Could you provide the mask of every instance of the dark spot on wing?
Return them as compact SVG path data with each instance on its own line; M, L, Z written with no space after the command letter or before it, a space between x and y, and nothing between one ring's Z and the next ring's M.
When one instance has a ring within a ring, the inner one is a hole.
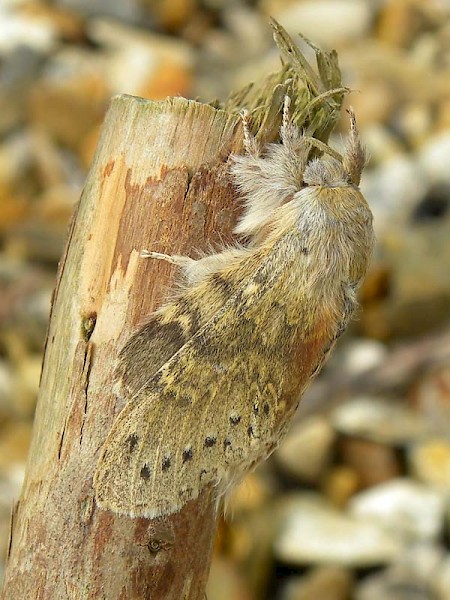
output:
M181 394L177 395L177 402L179 406L183 407L187 407L191 405L192 403L192 398L186 394ZM178 373L179 371L180 375L183 373L183 369L179 367Z
M190 487L185 487L180 490L178 494L180 498L182 498L189 499L192 493L192 488Z
M214 436L209 436L205 438L205 442L204 443L205 447L209 448L214 446L216 444L217 440L218 439Z
M140 477L145 480L149 480L151 473L149 466L146 464L141 468L140 473Z
M229 282L223 277L217 273L213 273L211 276L211 281L217 289L219 289L223 295L227 297L232 294L232 290Z
M193 455L193 452L191 448L186 448L183 452L182 457L183 463L184 463L192 459Z
M253 279L254 283L259 284L265 284L267 281L269 277L267 273L263 270L259 270L255 275ZM256 290L256 293L258 293L258 290Z
M134 433L135 434L131 434L126 440L126 444L128 445L128 447L131 454L135 449L137 445L138 441L138 436Z
M192 306L190 313L189 312L191 324L190 322L190 333L192 337L199 329L202 325L202 323L200 317L201 316L200 312L197 308L193 307Z
M157 371L153 377L153 384L158 384L161 379L162 375L162 373L161 371Z
M171 464L171 459L169 456L165 456L162 462L162 471L166 471L170 468Z
M226 450L226 448L231 447L231 442L227 437L224 441L224 450Z

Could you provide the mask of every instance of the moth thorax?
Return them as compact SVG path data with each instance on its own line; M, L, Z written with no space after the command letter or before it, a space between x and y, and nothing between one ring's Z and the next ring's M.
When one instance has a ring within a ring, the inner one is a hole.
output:
M349 177L340 162L334 159L324 160L318 159L314 159L306 166L303 178L305 183L310 186L330 186L348 185L349 181Z

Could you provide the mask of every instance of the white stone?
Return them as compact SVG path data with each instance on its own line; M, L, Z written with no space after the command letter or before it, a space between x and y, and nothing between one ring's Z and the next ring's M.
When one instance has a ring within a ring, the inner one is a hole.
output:
M377 340L357 338L350 341L341 351L341 358L345 369L348 374L355 376L360 374L370 369L380 365L387 354L387 350L385 345Z
M386 569L363 579L358 586L354 596L356 600L413 600L424 599L449 600L448 596L440 595L439 576L442 572L444 561L444 553L442 548L433 544L422 543L409 546L399 559ZM443 582L445 586L445 573Z
M312 416L301 421L293 426L275 454L276 461L280 465L284 472L303 481L313 482L317 480L328 463L335 438L335 434L328 420L321 416Z
M448 158L450 155L450 133L446 131L432 137L428 140L419 153L419 162L422 168L432 182L450 182L450 172Z
M436 539L442 532L444 524L446 503L444 494L438 492L412 480L404 478L392 480L360 493L353 497L349 505L349 511L353 516L380 524L388 530L410 538L419 540Z
M48 20L42 19L36 19L29 15L14 14L13 12L3 11L0 3L0 55L3 55L16 49L22 45L43 53L47 53L54 49L57 43L57 33L52 25Z
M282 8L277 10L276 5L269 8L273 17L283 25L294 38L300 32L318 44L332 45L344 40L359 38L363 37L370 27L373 13L373 4L364 0L305 0L301 2L293 2Z
M159 35L104 19L91 19L88 28L91 38L104 48L108 59L104 64L105 76L113 92L132 94L140 94L147 84L164 64L176 64L187 71L192 67L193 59L192 51L189 45L178 39L174 40L167 36Z
M367 567L391 562L404 551L405 541L394 532L389 532L375 523L341 513L317 494L298 494L290 500L289 510L285 516L278 537L275 541L275 555L278 560L295 565L331 563L344 566Z
M416 440L428 432L428 426L420 417L403 405L392 400L388 401L368 396L361 396L340 406L331 413L331 422L337 430L347 435L360 437L380 443L393 444L405 444Z

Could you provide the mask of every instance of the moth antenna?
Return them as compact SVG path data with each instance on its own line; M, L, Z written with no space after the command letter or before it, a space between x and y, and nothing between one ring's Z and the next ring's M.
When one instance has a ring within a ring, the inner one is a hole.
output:
M348 175L350 180L354 185L358 186L360 182L362 173L367 161L367 153L360 139L354 111L352 107L347 110L350 120L350 130L346 147L346 150L342 162L345 171Z

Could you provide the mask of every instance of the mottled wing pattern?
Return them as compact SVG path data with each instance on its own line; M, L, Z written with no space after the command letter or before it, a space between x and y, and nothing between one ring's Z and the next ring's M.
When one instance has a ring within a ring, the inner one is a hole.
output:
M194 288L188 288L152 316L150 320L135 333L121 350L117 367L115 371L116 392L127 401L135 398L151 379L156 372L202 327L222 308L239 286L239 269L234 269L235 273L227 273L226 279L215 273Z
M286 371L293 367L291 357L297 350L298 329L301 325L301 310L298 322L288 322L292 309L282 304L290 302L288 290L298 282L289 280L289 274L299 270L290 268L292 261L303 260L299 241L294 237L277 242L265 260L246 261L260 266L244 279L244 283L215 315L168 360L118 416L105 443L94 481L98 504L119 513L135 516L155 517L175 512L210 482L228 484L228 473L235 475L246 471L255 461L271 451L279 432L286 420L285 381L294 379Z

